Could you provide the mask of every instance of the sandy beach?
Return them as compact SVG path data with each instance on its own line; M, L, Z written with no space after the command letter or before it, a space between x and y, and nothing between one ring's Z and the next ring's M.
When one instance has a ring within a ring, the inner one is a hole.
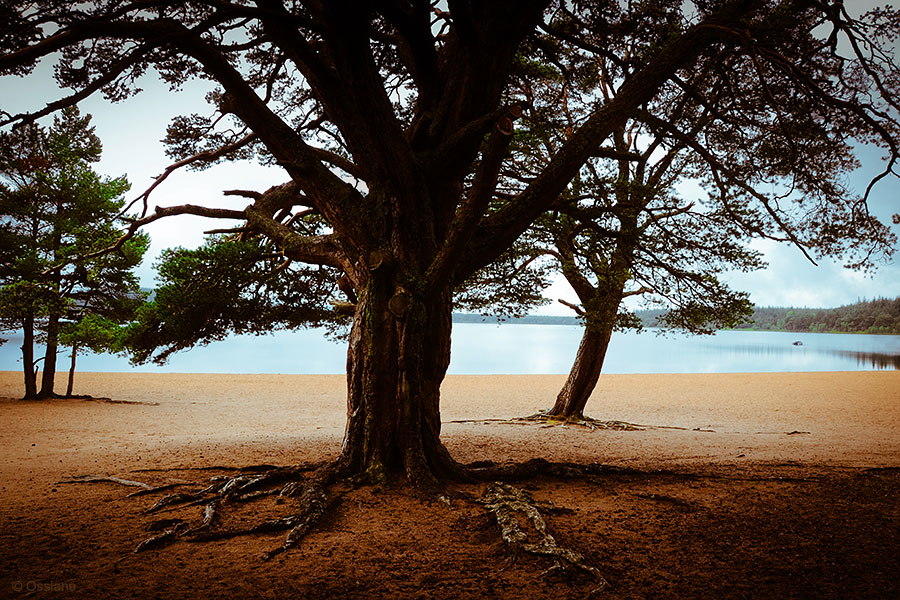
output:
M701 597L711 589L714 597L743 597L761 585L799 597L894 597L900 577L896 548L900 546L900 372L879 372L604 376L586 411L595 418L635 423L637 430L595 430L506 421L550 406L563 376L449 376L442 389L443 440L457 460L525 461L531 458L624 466L670 475L611 478L607 484L539 479L531 484L534 494L570 511L552 519L554 533L593 560L612 582L604 597ZM576 578L560 582L537 576L549 566L530 556L507 565L502 544L476 504L459 501L448 510L403 491L384 495L370 489L349 490L332 517L301 547L265 564L258 560L260 549L279 543L277 534L198 544L185 543L136 556L131 550L146 535L148 498L125 499L132 490L112 483L58 484L68 477L91 474L149 481L197 481L212 474L196 468L324 462L338 453L346 416L343 376L78 373L75 392L116 401L55 400L44 402L21 402L21 373L0 373L0 597L182 597L334 597L583 597L591 585ZM791 532L798 539L764 542L792 510L798 516ZM687 557L693 553L708 558L703 571ZM458 492L478 495L477 486L460 486ZM737 540L722 540L728 531L742 531ZM891 546L892 558L876 556ZM703 534L677 535L702 527ZM799 558L778 555L793 549Z

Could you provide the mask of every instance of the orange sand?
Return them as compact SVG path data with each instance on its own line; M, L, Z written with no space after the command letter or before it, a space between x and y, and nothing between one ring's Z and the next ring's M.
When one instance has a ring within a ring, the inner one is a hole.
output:
M442 404L443 436L452 453L461 460L546 458L625 464L707 464L792 461L840 466L900 466L900 372L661 375L605 375L586 410L593 417L656 426L640 431L587 431L581 428L489 423L455 423L451 421L517 417L550 406L563 376L450 376L444 383ZM0 481L27 481L35 491L63 476L88 472L110 474L142 467L172 467L186 464L285 463L325 459L338 453L345 420L344 376L78 373L75 392L158 405L136 405L66 400L21 403L21 374L0 371L0 414ZM3 497L0 502L24 500L18 491L12 498Z
M900 595L900 513L896 501L900 488L900 372L605 376L587 411L595 417L645 425L641 431L617 431L492 421L530 414L550 405L564 378L552 376L449 376L443 390L444 441L459 461L543 459L610 463L647 469L598 479L533 479L521 484L547 506L554 506L549 527L561 543L583 553L612 583L599 597L614 600L669 597L693 599L767 597L892 598ZM338 454L345 418L343 376L79 374L75 391L137 404L74 400L20 402L20 374L7 372L0 375L0 597L136 599L354 598L573 599L586 597L596 583L582 576L543 577L551 561L533 557L510 560L488 515L473 498L482 493L481 484L451 484L452 505L429 501L401 487L388 494L378 487L337 485L331 492L336 505L300 546L266 563L259 556L281 544L283 532L198 544L182 542L136 555L133 551L156 519L175 516L196 523L199 507L146 514L160 494L125 498L133 490L112 482L68 486L57 482L72 475L110 475L147 482L205 486L208 476L231 472L188 468L268 463L279 465L326 461ZM228 529L291 513L296 504L268 498L242 506L227 504L219 528Z

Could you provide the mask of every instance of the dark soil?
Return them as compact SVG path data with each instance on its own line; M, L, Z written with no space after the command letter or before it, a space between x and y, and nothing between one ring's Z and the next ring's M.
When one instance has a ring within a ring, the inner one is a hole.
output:
M474 499L481 493L482 485L453 486L451 507L401 488L333 487L337 502L327 518L296 548L265 562L260 555L280 545L284 536L276 534L200 543L179 542L171 546L134 555L134 546L150 535L145 528L159 518L200 519L199 506L151 515L143 513L159 496L124 497L134 490L114 483L60 484L44 491L24 510L0 507L0 597L9 598L478 598L555 599L588 597L596 582L574 571L544 576L553 561L528 555L511 556L500 539L497 524ZM611 583L596 598L900 598L900 470L757 464L751 467L714 466L709 472L612 474L587 481L541 477L514 484L529 491L536 501L557 508L544 511L552 534L561 545L582 553ZM245 505L224 507L222 527L239 526L290 513L290 502L265 498ZM217 472L176 471L128 474L145 482L198 481Z

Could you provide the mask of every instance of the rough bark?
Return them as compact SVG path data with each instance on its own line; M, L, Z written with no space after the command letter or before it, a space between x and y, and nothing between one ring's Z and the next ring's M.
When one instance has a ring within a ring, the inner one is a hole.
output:
M348 381L348 418L339 464L344 473L364 476L374 481L401 479L423 489L438 488L437 479L462 476L463 471L451 457L439 439L440 431L439 398L441 384L450 360L451 296L449 288L433 300L426 302L394 284L395 278L375 271L361 294L350 336L347 365Z
M37 398L50 398L55 396L54 389L58 348L59 325L61 308L54 301L50 308L46 332L46 340L44 364L44 370L42 375L41 388ZM52 245L54 263L58 264L63 258L60 253L62 245L62 231L54 229ZM60 282L61 276L59 270L54 270L49 280L56 301L60 298ZM63 200L57 197L55 214L58 218L64 210Z
M647 158L643 157L633 168L628 160L623 158L618 161L619 184L616 190L615 214L620 226L615 245L606 268L592 267L597 280L596 285L591 283L576 265L574 238L566 232L557 237L557 245L563 259L562 272L578 295L584 307L585 330L570 374L548 416L570 420L583 420L585 406L598 382L622 300L626 294L625 288L630 278L636 249L642 232L638 226L639 216L652 196L634 191L624 183L631 182L647 183L644 176ZM627 154L629 148L625 130L621 128L612 135L616 150Z
M46 349L41 384L41 389L37 396L40 398L48 398L54 396L54 387L58 348L59 315L54 312L50 316L48 320Z
M66 395L66 397L71 397L73 393L74 383L74 378L78 348L77 344L73 344L71 354L71 361L68 376Z
M37 397L37 391L33 344L34 342L34 320L33 316L29 315L24 319L23 328L24 331L22 348L25 391L24 399L31 399Z
M557 397L554 405L547 415L553 417L564 418L568 420L578 420L584 418L584 408L599 380L613 329L611 324L607 326L587 326L585 330L574 362L566 382Z

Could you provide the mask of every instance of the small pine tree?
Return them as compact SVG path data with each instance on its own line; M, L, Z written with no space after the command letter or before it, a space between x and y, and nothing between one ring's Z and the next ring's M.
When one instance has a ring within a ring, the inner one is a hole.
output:
M99 161L102 147L87 114L83 117L75 106L62 111L49 128L31 125L0 135L0 329L9 330L23 329L23 362L26 398L53 396L58 348L61 342L73 346L73 358L80 342L95 349L114 348L114 343L97 345L96 328L86 326L100 318L112 324L127 320L141 299L138 281L132 270L140 263L149 241L144 234L125 243L119 251L85 261L81 257L114 244L122 232L116 223L124 204L122 196L130 187L125 178L103 178L92 170L90 164ZM46 350L43 359L34 360L33 342L43 340ZM43 360L41 388L37 390L36 364Z

